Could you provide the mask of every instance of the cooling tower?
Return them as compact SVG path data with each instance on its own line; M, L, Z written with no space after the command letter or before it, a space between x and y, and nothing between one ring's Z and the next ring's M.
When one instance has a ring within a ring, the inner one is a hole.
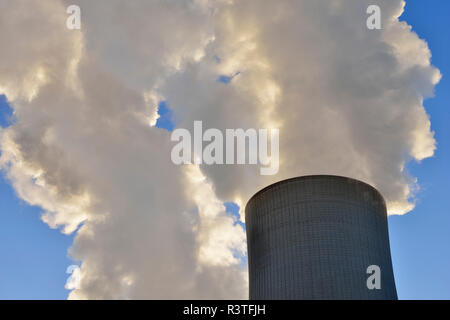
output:
M251 300L268 299L397 299L389 243L386 206L383 198L377 190L368 184L345 177L322 175L293 178L279 182L262 189L249 200L245 210L248 248L249 280L249 296ZM367 283L369 278L373 288L377 275L381 287L369 289ZM380 272L376 273L367 267L377 265Z

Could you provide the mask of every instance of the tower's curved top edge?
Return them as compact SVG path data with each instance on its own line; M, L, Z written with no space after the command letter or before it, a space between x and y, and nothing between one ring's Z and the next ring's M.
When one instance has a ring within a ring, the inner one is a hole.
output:
M323 174L321 175L309 175L301 176L290 178L276 182L265 187L258 191L248 200L247 204L251 202L255 198L265 192L269 190L279 186L283 184L288 183L295 181L309 180L318 179L327 180L325 179L333 180L337 180L355 183L372 190L374 192L384 201L384 197L382 195L379 190L378 190L373 186L363 181L348 177L344 176L334 175L329 175Z

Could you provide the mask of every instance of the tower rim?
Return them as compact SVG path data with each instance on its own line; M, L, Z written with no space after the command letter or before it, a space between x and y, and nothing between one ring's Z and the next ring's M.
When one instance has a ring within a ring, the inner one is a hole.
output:
M261 194L280 185L294 181L298 181L303 180L310 179L331 178L341 180L349 181L349 180L353 182L367 187L373 191L384 201L385 201L384 197L379 190L370 184L359 179L353 178L346 176L326 174L313 174L309 175L306 175L289 178L278 181L271 184L259 190L251 196L247 202L244 213L245 212L248 204L255 198Z

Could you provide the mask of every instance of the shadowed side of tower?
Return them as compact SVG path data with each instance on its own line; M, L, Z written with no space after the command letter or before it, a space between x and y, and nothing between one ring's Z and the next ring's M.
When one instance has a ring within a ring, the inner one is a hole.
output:
M266 187L254 195L249 201L245 209L248 251L250 299L397 299L390 252L386 207L384 199L378 191L368 184L345 177L322 175L301 177L285 180ZM369 289L367 285L368 274L366 269L373 264L381 269L381 289Z

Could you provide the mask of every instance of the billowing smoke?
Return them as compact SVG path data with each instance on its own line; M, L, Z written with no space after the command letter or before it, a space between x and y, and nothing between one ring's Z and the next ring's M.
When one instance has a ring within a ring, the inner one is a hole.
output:
M81 262L80 285L71 292L70 298L246 298L245 232L236 219L225 212L224 201L236 201L243 207L249 196L263 186L280 179L307 174L340 174L363 180L376 186L387 199L390 213L404 214L414 207L414 192L419 186L404 168L409 160L419 161L434 154L435 144L428 117L423 107L423 99L430 96L441 75L430 64L430 51L405 22L399 22L404 3L400 0L380 1L382 30L368 30L366 8L375 1L348 0L300 1L265 1L243 0L230 1L50 0L39 2L0 0L0 40L4 45L0 51L0 94L5 94L14 110L15 123L0 132L1 166L21 198L45 211L42 218L49 226L76 235L70 255ZM176 166L170 160L172 144L169 131L154 127L158 104L164 100L172 110L176 127L192 128L194 120L202 120L207 128L280 128L280 170L276 176L260 176L259 166L220 165ZM66 8L71 4L80 5L82 14L81 30L66 29ZM229 84L218 81L221 76L231 77Z
M374 1L280 1L238 1L223 6L214 17L215 40L207 47L207 55L198 63L188 65L184 70L168 80L163 89L164 95L179 116L180 126L190 127L193 120L202 120L211 128L280 128L280 173L274 176L260 176L258 168L217 166L202 168L213 181L220 199L240 198L244 201L258 189L272 182L285 178L308 174L335 174L353 177L370 183L380 189L388 201L390 214L404 214L414 207L413 195L418 186L405 169L406 162L412 159L419 161L433 155L435 144L428 117L422 104L424 98L432 95L434 85L440 80L440 73L430 65L430 53L425 42L419 39L406 23L397 21L405 4L401 1L380 1L382 30L369 30L366 26L366 9ZM235 75L228 86L216 81L217 74Z

